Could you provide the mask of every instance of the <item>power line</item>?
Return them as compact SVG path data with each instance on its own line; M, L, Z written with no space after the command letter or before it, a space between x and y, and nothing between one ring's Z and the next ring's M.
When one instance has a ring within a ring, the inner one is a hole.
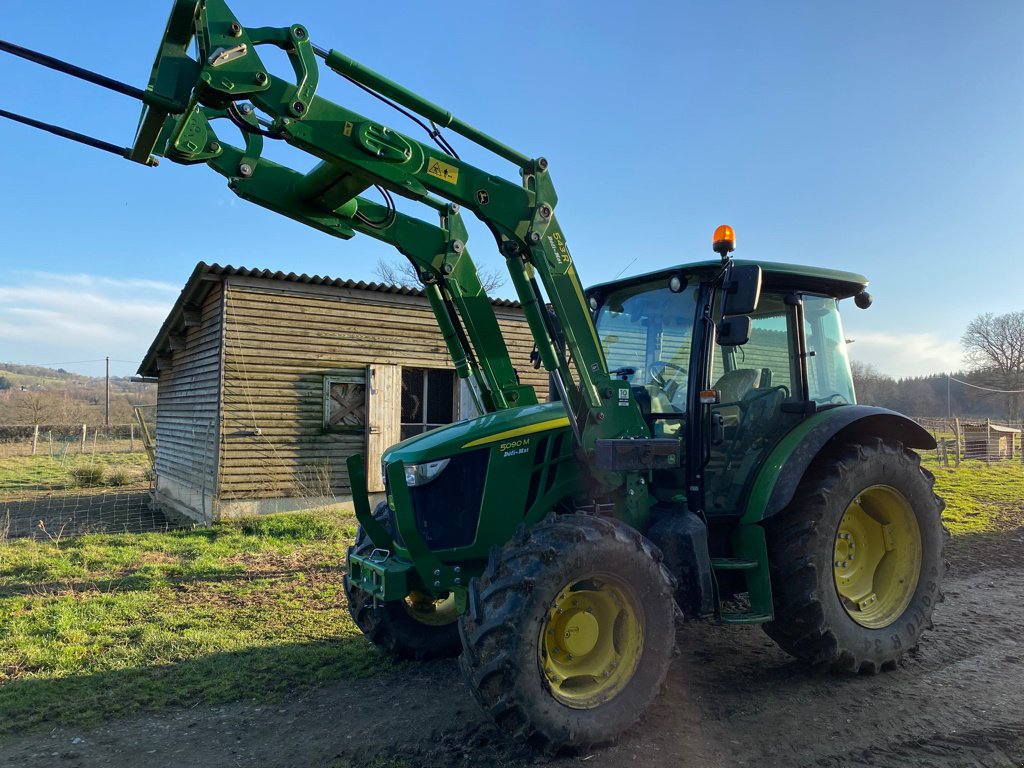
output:
M1019 394L1024 393L1024 390L1003 390L984 387L960 380L950 376L947 376L948 379L972 388L993 393L1010 394Z
M36 367L51 368L55 366L84 364L93 363L101 363L105 362L106 358L91 360L65 361L48 363L9 363L12 365L21 365L27 367ZM137 365L142 361L136 360L125 360L110 358L110 362L114 362Z

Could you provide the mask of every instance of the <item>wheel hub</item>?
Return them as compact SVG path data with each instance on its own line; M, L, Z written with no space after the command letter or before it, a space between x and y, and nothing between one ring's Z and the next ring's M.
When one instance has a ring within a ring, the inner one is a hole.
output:
M414 591L410 593L403 603L407 613L418 622L431 626L445 626L458 620L459 616L453 593L440 598L435 598L431 595Z
M903 494L889 486L877 485L864 490L848 506L841 520L835 537L833 557L833 572L836 589L847 613L857 623L869 628L885 627L898 619L909 604L917 587L922 559L921 534L913 508Z
M590 579L567 585L553 600L541 629L539 648L541 671L550 691L556 700L573 708L584 709L593 708L612 698L622 690L635 673L642 652L643 638L639 603L626 587L609 581Z

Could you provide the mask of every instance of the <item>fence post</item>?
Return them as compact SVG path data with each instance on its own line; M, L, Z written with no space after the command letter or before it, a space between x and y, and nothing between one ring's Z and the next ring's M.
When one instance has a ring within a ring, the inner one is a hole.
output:
M32 453L31 455L35 456L37 452L37 448L39 435L39 425L37 424L34 428L33 438L32 443Z
M135 447L134 449L135 435L134 423L130 423L130 453L134 453Z
M955 465L959 469L961 461L961 454L960 435L961 431L959 418L957 417L954 422L955 428L954 436L956 442Z
M82 424L81 448L80 452L84 455L86 447L87 431L87 424Z

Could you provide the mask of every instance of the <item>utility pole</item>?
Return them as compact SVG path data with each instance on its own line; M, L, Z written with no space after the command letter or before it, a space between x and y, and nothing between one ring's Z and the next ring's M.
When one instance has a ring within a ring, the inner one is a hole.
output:
M109 428L110 400L110 357L106 355L105 395L105 407L104 426Z

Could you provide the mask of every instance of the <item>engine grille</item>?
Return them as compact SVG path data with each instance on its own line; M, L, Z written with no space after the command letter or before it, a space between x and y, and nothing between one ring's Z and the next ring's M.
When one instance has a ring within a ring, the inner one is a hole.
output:
M432 550L445 549L466 546L472 543L476 534L485 481L489 449L482 449L452 457L448 465L435 480L422 486L409 488L417 530ZM396 539L400 545L405 546L394 523L394 510L389 510Z
M435 480L423 486L410 488L417 528L431 549L443 549L468 545L474 540L478 523L489 449L483 449L453 457L447 467Z

